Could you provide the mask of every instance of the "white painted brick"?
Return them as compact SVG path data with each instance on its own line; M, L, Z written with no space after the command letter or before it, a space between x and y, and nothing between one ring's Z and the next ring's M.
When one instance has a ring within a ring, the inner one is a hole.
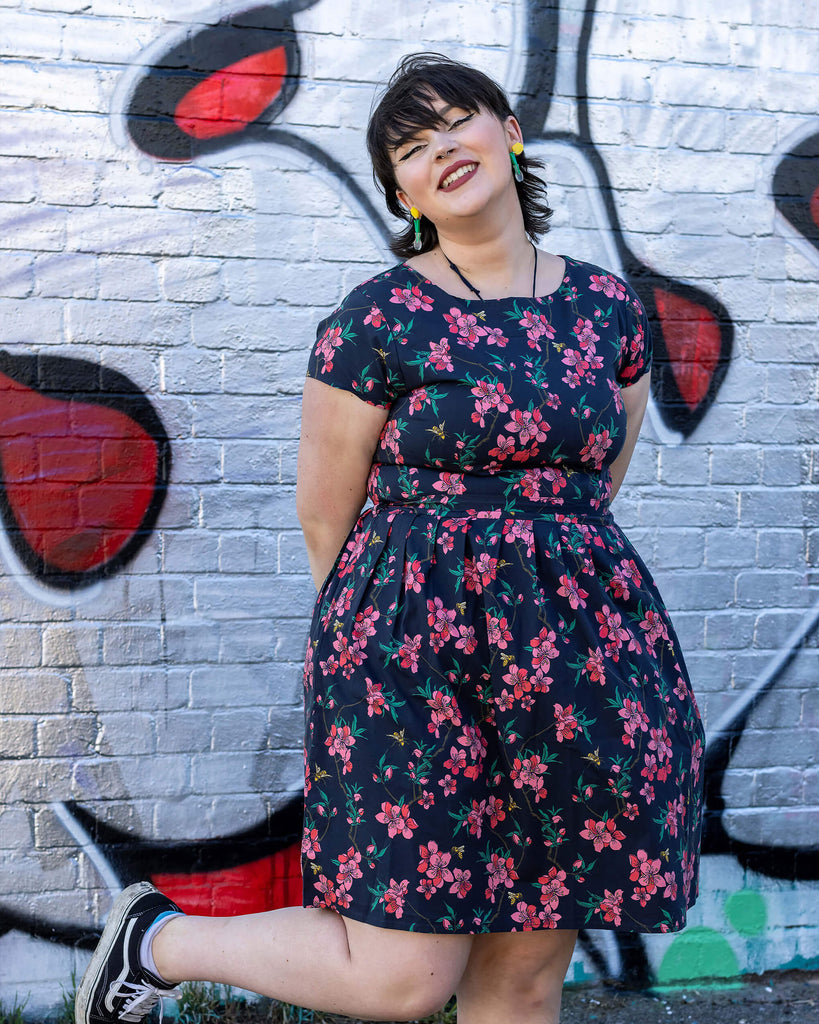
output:
M74 342L116 345L180 345L190 342L189 314L186 309L152 303L133 303L118 300L92 301L73 300L65 304L65 328L67 340Z
M99 63L103 65L131 63L142 50L155 40L156 24L132 19L93 17L78 15L66 20L63 32L63 57L68 60Z
M37 294L44 297L85 298L94 298L97 293L97 275L96 271L97 259L93 254L60 253L38 256L34 262Z
M170 301L206 303L215 301L223 297L223 289L221 277L221 262L214 259L181 258L163 260L160 267L160 277L164 297Z
M43 15L19 12L20 13L5 13L0 24L0 56L8 56L14 58L28 57L39 58L57 58L61 56L62 46L62 19Z
M98 174L98 168L95 163L87 161L50 159L38 161L37 169L39 201L52 205L69 206L90 206L95 202Z
M219 211L224 203L221 176L218 172L201 168L186 166L166 173L164 186L159 198L160 205L172 209Z
M0 256L0 296L23 298L31 294L34 284L33 260L29 254L14 252L2 252Z
M99 202L114 207L155 207L162 188L160 169L146 160L136 162L122 161L120 153L120 159L103 166L99 184Z
M16 62L2 65L1 78L6 80L3 90L9 106L25 108L48 108L64 111L106 113L105 100L100 88L99 75L94 69L58 64Z
M65 245L66 231L66 213L60 209L30 204L4 203L0 209L0 235L3 239L6 248L42 251L61 251Z
M106 256L99 259L98 265L99 299L132 299L151 302L159 298L159 286L156 262L146 257L132 256Z
M100 253L125 253L163 256L188 254L191 250L193 225L188 213L155 212L136 219L132 210L125 207L114 207L96 205L87 209L76 208L69 211L67 223L67 247L73 250Z
M35 342L39 344L45 339L52 342L59 342L63 335L63 316L61 303L57 300L36 298L16 299L0 299L0 336L4 344Z

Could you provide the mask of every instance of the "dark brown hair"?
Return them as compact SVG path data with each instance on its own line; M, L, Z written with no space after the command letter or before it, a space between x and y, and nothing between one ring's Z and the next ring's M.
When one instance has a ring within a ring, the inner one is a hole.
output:
M504 91L490 77L467 65L437 53L418 53L403 57L370 119L367 131L367 147L372 162L374 182L384 194L388 211L408 224L394 236L389 249L402 260L417 254L413 247L414 227L408 210L399 202L396 193L398 187L392 162L393 151L415 135L419 129L436 128L445 123L432 105L436 97L471 114L485 109L502 121L513 114ZM526 232L534 241L549 229L548 221L553 213L548 204L545 184L531 169L544 167L540 160L528 158L524 152L517 157L523 176L523 182L516 182ZM421 216L422 253L433 249L438 241L436 228L428 218Z

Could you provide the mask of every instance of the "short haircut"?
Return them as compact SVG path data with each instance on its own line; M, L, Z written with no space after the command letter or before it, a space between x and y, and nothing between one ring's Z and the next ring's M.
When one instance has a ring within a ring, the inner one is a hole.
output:
M367 131L367 147L371 159L376 186L383 192L388 211L408 224L392 237L390 250L403 260L417 254L413 246L415 232L409 212L399 201L396 194L398 187L392 161L394 150L422 129L439 127L446 122L433 108L435 98L471 113L486 110L502 121L513 114L504 90L490 77L474 68L439 53L419 53L406 56L400 62L371 116ZM527 235L534 241L548 230L552 211L548 205L546 185L532 170L543 167L542 161L529 158L523 153L516 157L524 178L516 184ZM420 225L423 252L433 249L438 240L436 227L422 215Z

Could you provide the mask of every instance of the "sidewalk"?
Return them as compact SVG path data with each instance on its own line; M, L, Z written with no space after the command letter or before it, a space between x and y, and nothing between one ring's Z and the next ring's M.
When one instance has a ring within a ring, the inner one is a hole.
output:
M631 992L622 992L599 985L566 988L564 995L560 1024L587 1024L593 1020L604 1024L659 1024L663 1022L682 1024L819 1024L819 972L790 971L782 973L773 972L763 975L746 975L732 987L710 983L699 988L666 990L643 995Z

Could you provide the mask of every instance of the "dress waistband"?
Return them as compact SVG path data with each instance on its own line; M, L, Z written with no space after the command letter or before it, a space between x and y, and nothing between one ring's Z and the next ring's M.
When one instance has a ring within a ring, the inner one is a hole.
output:
M608 497L608 476L544 467L503 474L454 473L422 468L381 465L372 468L368 491L376 512L390 510L426 513L438 516L547 519L581 519L610 520Z

